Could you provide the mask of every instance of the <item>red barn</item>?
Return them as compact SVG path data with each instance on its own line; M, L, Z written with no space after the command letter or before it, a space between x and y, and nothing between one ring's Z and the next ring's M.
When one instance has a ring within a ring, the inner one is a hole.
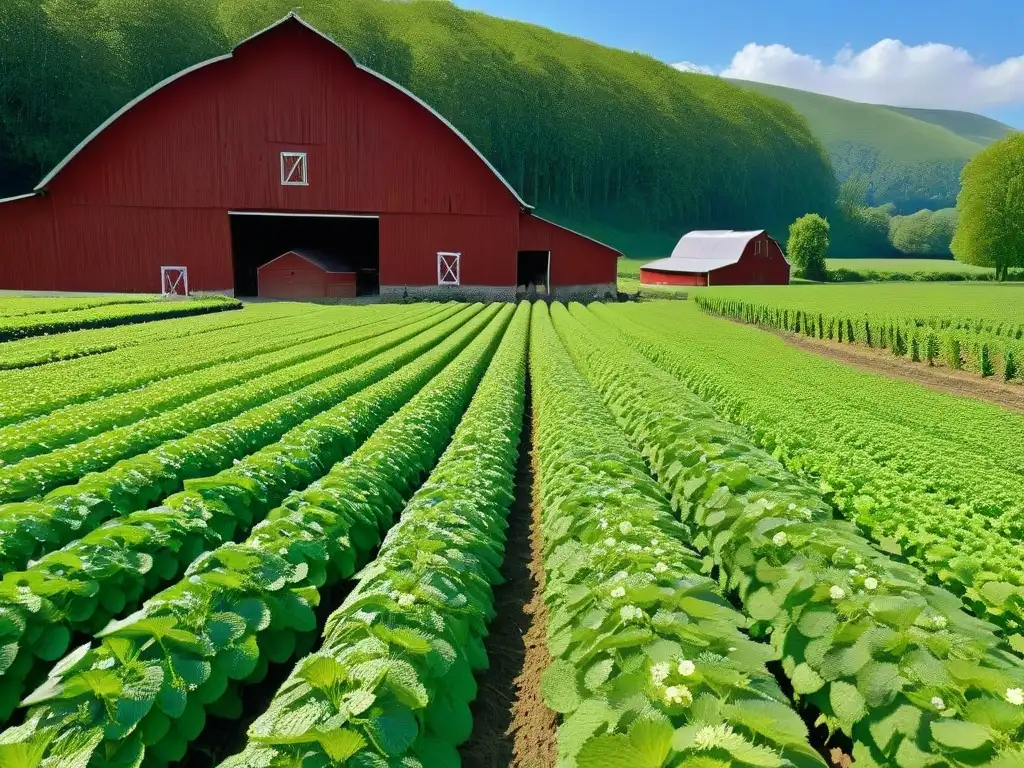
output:
M0 289L156 292L161 286L161 266L185 266L190 289L252 295L258 290L257 268L289 251L338 251L361 276L361 292L444 298L513 298L517 284L534 283L561 297L614 295L618 251L541 219L475 147L445 119L404 88L359 64L342 48L291 13L286 18L236 46L233 52L196 65L158 84L116 113L75 148L31 193L0 203Z
M283 299L348 298L357 296L357 273L345 261L334 254L302 250L298 251L292 250L258 267L258 296Z
M764 231L745 231L717 230L689 232L681 238L670 257L644 265L640 271L640 282L647 285L676 285L691 286L757 284L789 284L790 266L779 244Z

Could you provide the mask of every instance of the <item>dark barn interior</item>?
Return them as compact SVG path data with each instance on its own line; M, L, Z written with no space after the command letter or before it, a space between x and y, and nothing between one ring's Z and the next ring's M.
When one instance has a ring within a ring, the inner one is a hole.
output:
M517 257L517 287L526 289L531 284L538 289L542 286L547 290L549 257L549 251L519 251Z
M235 296L256 296L258 291L257 268L290 250L324 251L337 254L357 272L357 295L370 295L379 293L379 220L375 217L318 216L256 214L231 214L230 219L234 270Z

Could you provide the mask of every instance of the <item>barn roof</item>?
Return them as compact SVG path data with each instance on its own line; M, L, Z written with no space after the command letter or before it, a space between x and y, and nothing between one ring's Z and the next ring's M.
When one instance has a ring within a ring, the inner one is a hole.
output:
M318 30L292 11L280 20L240 42L228 53L195 64L155 84L113 114L80 142L65 158L58 163L34 189L35 194L41 193L70 161L82 151L88 144L125 113L156 92L175 81L195 71L212 64L230 59L238 48L285 23L297 23L329 42L351 59L357 68L395 88L416 102L444 124L449 129L472 151L479 157L493 174L508 190L524 210L530 210L534 207L529 205L480 151L451 123L424 101L407 89L383 75L361 64L344 48L328 36Z
M304 249L292 249L262 265L257 269L261 269L292 253L331 274L344 273L351 273L355 271L343 257L337 254L323 251Z
M641 269L665 272L688 273L704 273L737 263L751 240L764 233L764 230L750 231L716 230L690 231L680 239L669 258L660 260L644 265Z

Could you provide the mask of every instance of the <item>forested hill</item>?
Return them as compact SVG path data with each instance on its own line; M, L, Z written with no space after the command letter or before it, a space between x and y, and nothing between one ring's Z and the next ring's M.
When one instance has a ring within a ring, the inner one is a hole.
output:
M682 73L648 56L614 50L534 26L465 11L439 1L309 0L297 8L291 0L65 0L5 0L0 20L0 161L6 194L25 191L109 114L155 82L191 64L229 50L233 44L293 10L348 49L360 61L410 88L460 128L532 204L585 227L592 221L630 232L659 231L675 235L689 228L768 228L781 235L790 221L811 210L826 211L836 196L834 177L826 155L801 115L784 103L712 77Z
M851 176L863 176L867 183L868 203L872 205L895 204L899 213L912 213L922 208L937 209L954 206L960 186L960 173L967 161L989 144L1014 131L1011 127L979 115L956 111L901 108L861 103L779 86L736 80L736 84L786 101L806 117L813 132L828 150L839 181Z

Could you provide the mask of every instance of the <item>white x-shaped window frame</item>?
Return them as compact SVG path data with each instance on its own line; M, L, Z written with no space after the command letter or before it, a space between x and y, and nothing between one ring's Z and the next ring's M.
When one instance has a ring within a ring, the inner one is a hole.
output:
M281 184L285 186L308 186L307 163L307 154L304 152L281 152L280 158L281 164Z
M188 295L188 282L187 267L181 266L161 266L161 292L163 296L176 295ZM182 294L178 293L179 288L183 290Z
M461 253L451 252L438 252L437 269L438 285L452 285L456 286L460 285L460 265Z

